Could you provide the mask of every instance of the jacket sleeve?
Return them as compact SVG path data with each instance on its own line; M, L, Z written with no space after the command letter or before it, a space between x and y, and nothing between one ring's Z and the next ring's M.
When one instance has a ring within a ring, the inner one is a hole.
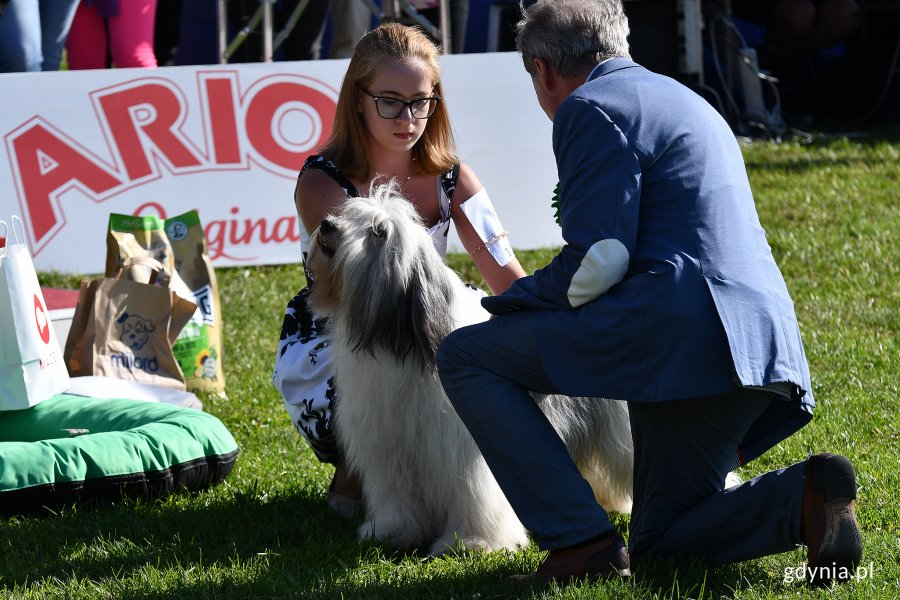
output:
M624 278L633 255L636 239L641 177L639 160L622 131L596 103L581 97L571 96L561 104L555 116L553 142L560 182L560 223L565 244L559 254L545 267L517 281L503 294L482 299L484 308L495 315L526 308L570 309L594 300Z

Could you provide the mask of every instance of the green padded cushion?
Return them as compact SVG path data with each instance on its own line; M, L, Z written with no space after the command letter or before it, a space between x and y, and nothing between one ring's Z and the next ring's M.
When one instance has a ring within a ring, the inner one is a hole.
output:
M198 410L168 404L126 399L98 399L61 394L28 409L0 412L0 512L10 514L57 507L69 503L87 504L97 500L105 502L127 496L155 498L179 489L195 491L221 481L232 471L238 451L237 444L225 426L214 416Z

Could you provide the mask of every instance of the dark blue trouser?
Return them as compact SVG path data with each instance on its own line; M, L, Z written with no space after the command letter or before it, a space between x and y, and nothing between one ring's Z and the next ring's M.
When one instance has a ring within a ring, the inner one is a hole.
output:
M739 389L728 395L653 403L629 402L635 451L635 491L628 546L631 554L675 559L698 558L714 566L790 550L801 542L800 514L804 463L764 474L740 486L723 491L724 478L732 468L739 441L773 398L768 393ZM542 549L556 549L577 543L613 529L606 513L596 502L588 485L573 464L561 440L527 392L556 393L540 361L538 331L532 311L505 316L452 332L441 345L437 359L440 378L456 411L470 431L516 513Z

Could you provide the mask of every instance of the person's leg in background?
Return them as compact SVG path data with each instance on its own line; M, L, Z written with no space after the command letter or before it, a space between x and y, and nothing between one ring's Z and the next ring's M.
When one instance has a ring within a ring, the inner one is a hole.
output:
M331 0L331 11L332 35L328 58L347 58L351 57L357 42L371 27L373 16L367 3L362 0Z
M854 0L782 0L774 5L767 40L767 44L778 50L790 52L804 52L820 50L834 45L852 35L859 26L860 17L858 3Z
M179 41L179 35L182 5L182 0L158 0L157 5L153 36L154 55L159 66L171 66L174 62L174 57Z
M110 48L113 62L117 68L137 67L150 68L157 68L157 62L153 45L157 0L126 0L121 2L118 15L108 17Z
M281 49L281 60L315 60L321 58L322 41L330 9L331 0L310 0L289 36L285 40ZM296 2L287 2L282 8L285 19L289 16Z
M449 13L451 28L451 52L455 54L463 53L465 49L466 32L468 24L469 6L469 0L449 0Z
M466 31L468 24L469 0L445 0L448 4L448 11L450 30L450 35L448 43L449 48L443 49L448 53L462 53L464 50ZM436 2L434 6L419 9L420 14L433 24L435 28L440 29L440 6ZM440 43L440 39L435 39L435 43Z
M69 68L73 70L98 69L104 69L108 67L108 35L106 23L97 6L81 3L77 9L66 44L67 57Z
M179 25L179 39L173 60L174 65L219 64L218 47L217 6L216 0L188 0L182 3Z
M40 71L42 61L40 15L38 3L28 0L11 0L4 12L0 17L0 72L27 72Z
M58 71L62 61L63 50L80 0L40 0L41 38L41 43L43 58L41 70L46 71Z
M60 68L64 46L79 0L11 0L0 18L0 72L54 71Z

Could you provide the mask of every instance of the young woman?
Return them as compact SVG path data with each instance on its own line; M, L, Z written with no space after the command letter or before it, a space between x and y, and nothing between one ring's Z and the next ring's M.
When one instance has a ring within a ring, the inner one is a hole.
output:
M330 139L320 153L308 158L299 174L294 196L301 223L301 248L305 257L311 232L350 197L366 196L371 184L397 179L406 198L415 205L442 256L446 252L447 233L452 220L460 239L493 293L500 293L525 274L515 256L483 186L471 169L456 158L448 112L443 101L437 48L420 29L387 23L366 34L357 44L340 91ZM297 429L310 444L318 459L337 466L329 492L329 505L338 515L351 516L361 502L358 487L343 465L332 427L332 411L341 386L335 387L326 333L327 323L313 319L304 289L288 303L275 364L273 380Z

